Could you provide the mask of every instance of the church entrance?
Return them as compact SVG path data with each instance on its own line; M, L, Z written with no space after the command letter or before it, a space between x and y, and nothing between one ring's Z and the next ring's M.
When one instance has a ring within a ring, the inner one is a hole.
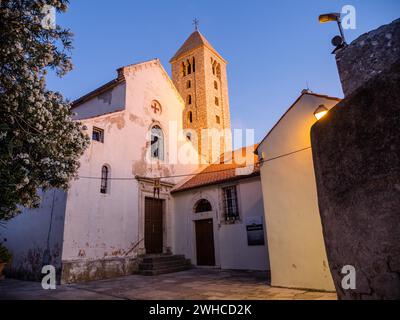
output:
M145 197L145 233L144 242L147 255L148 254L157 254L163 252L163 214L164 200Z
M215 257L214 242L213 219L208 219L204 220L199 220L195 221L196 243L197 265L202 266L215 266Z

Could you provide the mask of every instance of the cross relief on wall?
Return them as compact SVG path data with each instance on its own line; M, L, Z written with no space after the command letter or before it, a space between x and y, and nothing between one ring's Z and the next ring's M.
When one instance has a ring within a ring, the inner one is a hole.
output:
M155 114L161 114L161 105L158 103L159 102L154 100L151 105L152 112Z

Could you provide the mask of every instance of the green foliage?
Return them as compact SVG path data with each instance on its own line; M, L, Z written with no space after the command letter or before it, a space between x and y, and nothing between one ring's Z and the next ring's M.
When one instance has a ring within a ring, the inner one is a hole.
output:
M12 256L8 249L0 243L0 263L9 263L11 261L12 257Z
M38 207L40 199L37 194L37 189L61 188L66 189L79 168L79 159L88 144L88 139L81 129L81 123L73 121L69 103L60 93L47 90L45 82L47 71L51 70L61 76L72 69L70 55L72 33L58 26L51 28L43 24L46 6L53 6L59 13L67 10L68 0L10 0L0 2L0 202L0 221L9 219L19 212L19 207Z

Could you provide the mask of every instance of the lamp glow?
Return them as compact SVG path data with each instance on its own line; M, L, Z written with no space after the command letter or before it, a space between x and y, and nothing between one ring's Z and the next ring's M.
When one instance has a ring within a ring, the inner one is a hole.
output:
M321 23L325 23L329 22L336 21L340 20L340 14L338 13L330 13L328 14L323 14L319 16L319 22Z
M319 120L325 116L328 112L329 110L323 105L321 105L315 110L314 115L317 120Z

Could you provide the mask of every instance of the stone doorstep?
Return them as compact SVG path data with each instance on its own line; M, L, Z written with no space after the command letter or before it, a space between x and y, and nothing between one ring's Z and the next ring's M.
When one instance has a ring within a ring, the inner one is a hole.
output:
M190 267L184 263L178 261L178 262L161 263L155 264L143 264L145 263L139 264L139 273L142 271L156 270L170 268L185 266L186 266Z
M170 261L185 260L186 260L185 256L183 255L156 255L154 256L150 255L146 255L141 257L143 263L161 263Z
M183 271L190 269L191 268L185 265L181 265L181 266L170 267L158 269L150 270L141 270L140 269L139 274L147 276L152 276L164 274L173 273Z

